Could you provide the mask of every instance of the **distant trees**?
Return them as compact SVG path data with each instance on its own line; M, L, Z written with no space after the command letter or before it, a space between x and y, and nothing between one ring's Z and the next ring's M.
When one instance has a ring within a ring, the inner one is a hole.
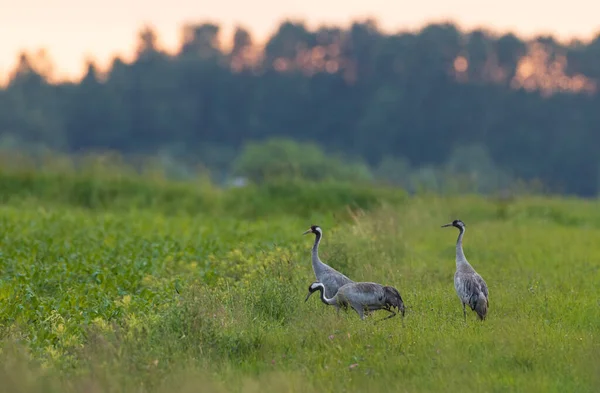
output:
M432 24L415 33L383 34L371 19L343 29L326 25L311 31L301 22L284 21L263 48L256 45L250 33L239 25L227 50L219 45L219 25L195 24L184 26L179 53L169 54L157 45L158 37L150 25L139 32L136 58L131 64L115 58L110 69L102 72L90 61L85 77L78 83L49 84L53 69L45 53L23 54L6 87L0 90L0 142L14 146L43 145L68 152L110 149L126 153L168 153L182 160L200 160L220 174L234 171L254 179L297 174L316 179L324 177L357 178L382 177L411 189L420 184L439 184L452 173L463 173L461 186L483 191L502 186L512 178L539 179L551 190L590 196L599 192L600 102L596 82L600 77L600 36L588 44L577 42L565 46L546 36L526 43L510 33L499 37L480 30L464 33L451 24ZM348 160L330 158L334 151L366 164L348 164Z

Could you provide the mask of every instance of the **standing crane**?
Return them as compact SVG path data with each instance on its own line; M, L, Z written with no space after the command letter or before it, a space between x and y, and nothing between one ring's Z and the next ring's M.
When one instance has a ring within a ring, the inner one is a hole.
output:
M371 311L380 310L386 310L392 314L382 319L387 319L398 315L392 309L394 307L401 312L403 318L406 310L401 296L395 287L381 285L377 283L369 282L354 282L343 285L332 298L328 298L324 293L325 287L321 282L314 282L308 288L310 294L316 291L320 291L321 298L322 302L328 305L334 305L339 312L340 307L346 309L349 305L357 312L361 320L364 320L365 311L368 315Z
M466 305L468 304L472 310L476 312L480 320L485 320L489 306L487 285L483 278L477 273L467 260L463 252L462 241L466 226L461 220L457 219L452 222L441 226L446 227L453 226L459 229L459 233L456 245L456 271L454 277L454 285L457 294L462 303L464 318L466 322Z
M323 284L326 296L330 298L334 296L340 287L346 284L355 282L343 274L334 269L320 260L318 253L319 244L322 238L322 229L317 225L312 225L308 230L303 233L303 235L310 233L315 233L315 242L312 248L312 264L314 273L318 282ZM305 302L311 296L312 292L308 292Z

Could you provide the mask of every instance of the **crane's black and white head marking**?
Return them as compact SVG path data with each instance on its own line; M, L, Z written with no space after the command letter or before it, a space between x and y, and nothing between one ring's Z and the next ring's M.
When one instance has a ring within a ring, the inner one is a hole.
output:
M312 225L308 230L303 233L303 235L311 233L313 233L318 236L322 236L322 231L319 225Z
M305 301L306 302L311 295L315 292L319 290L324 290L324 286L322 283L318 282L315 282L311 283L308 289L308 293L306 298Z
M457 228L462 231L466 228L466 225L460 219L456 219L450 223L443 225L442 226L442 227L446 227L453 226Z

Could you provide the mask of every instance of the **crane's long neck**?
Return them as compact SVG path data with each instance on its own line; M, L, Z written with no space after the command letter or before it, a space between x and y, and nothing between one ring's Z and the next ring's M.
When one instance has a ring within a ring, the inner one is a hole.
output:
M312 263L315 274L318 275L326 266L320 259L318 253L319 244L320 244L322 238L322 234L321 231L317 230L315 234L316 235L315 240L315 242L312 248Z
M463 227L459 228L460 232L457 239L456 248L456 263L457 267L464 265L470 266L465 256L462 245L463 237L465 232L465 228Z
M324 286L321 284L319 287L320 297L322 302L328 305L334 305L337 303L336 298L337 295L336 295L332 298L327 298L325 295Z

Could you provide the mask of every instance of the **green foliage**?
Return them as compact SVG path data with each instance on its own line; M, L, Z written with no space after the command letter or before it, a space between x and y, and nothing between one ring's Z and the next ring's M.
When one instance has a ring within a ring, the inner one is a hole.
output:
M345 162L335 156L328 156L318 145L311 143L301 143L288 139L274 138L262 143L250 142L245 146L233 167L233 172L238 175L244 176L257 183L284 180L298 180L321 181L327 180L346 181L364 181L372 178L367 166L354 162Z
M264 215L276 213L281 214L296 214L302 217L307 217L316 212L321 212L333 214L341 214L347 208L354 210L372 210L384 204L397 204L406 200L406 193L399 189L383 187L376 187L367 184L361 185L355 185L345 182L330 181L321 183L298 181L277 181L258 186L254 185L228 191L226 201L228 209L241 211L240 201L244 201L244 215Z
M212 208L192 214L172 214L158 205L102 205L82 209L72 200L40 204L41 199L22 202L12 198L0 208L0 341L0 384L12 391L132 391L149 392L194 391L343 391L392 390L418 392L467 390L471 391L592 392L600 388L599 312L600 250L595 246L600 235L600 211L597 201L520 196L508 202L499 217L495 201L469 195L458 198L388 196L384 190L351 189L349 185L281 183L219 192L229 205L215 214ZM377 282L397 286L407 305L407 316L375 324L381 313L361 322L353 311L337 315L332 307L325 306L315 297L304 303L307 287L314 279L309 256L314 238L300 235L313 222L321 225L326 233L320 250L322 259L356 280ZM467 258L489 283L490 317L482 324L470 313L466 324L453 287L455 229L439 227L455 217L465 221L468 229L464 244ZM340 220L323 211L330 205L352 204L349 194L370 210L357 210ZM235 201L240 205L276 205L289 207L263 217L234 209ZM325 189L332 195L331 201L305 210L295 208ZM179 190L178 186L165 183L161 187Z
M374 187L367 183L356 185L337 179L318 182L299 179L275 179L263 185L252 185L225 190L216 186L201 170L189 181L167 181L162 163L145 160L140 164L141 170L118 154L86 155L78 159L52 154L45 157L34 157L20 154L0 155L0 201L6 203L22 203L26 201L47 204L57 204L95 210L102 209L126 211L134 209L149 209L166 214L215 215L232 215L249 218L285 213L291 215L306 217L314 213L346 215L348 208L370 210L378 207L383 203L398 203L407 196L402 190L386 187Z

